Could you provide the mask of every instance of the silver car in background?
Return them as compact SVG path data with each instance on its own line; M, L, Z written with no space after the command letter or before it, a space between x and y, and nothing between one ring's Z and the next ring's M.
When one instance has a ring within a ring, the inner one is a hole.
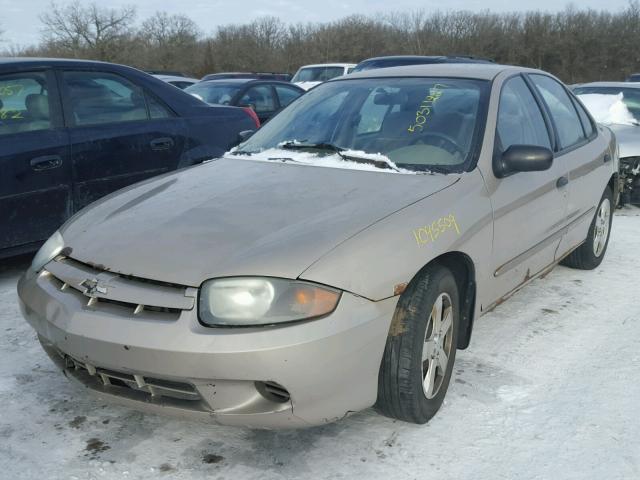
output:
M593 83L583 84L573 89L574 93L585 102L586 107L590 110L596 121L608 125L615 134L619 146L620 166L620 205L633 204L640 206L640 83L620 82L595 82ZM603 112L602 101L610 107ZM619 107L626 107L623 112Z
M278 428L324 424L374 405L385 415L415 423L426 423L440 408L449 385L457 349L468 348L474 321L560 262L579 269L595 269L603 259L609 239L618 164L614 137L608 129L597 126L582 105L557 79L541 71L498 65L427 65L374 70L330 81L300 97L235 150L212 162L137 184L91 205L64 225L42 248L17 286L23 315L38 333L43 348L67 374L101 395L143 409L190 415L228 424Z

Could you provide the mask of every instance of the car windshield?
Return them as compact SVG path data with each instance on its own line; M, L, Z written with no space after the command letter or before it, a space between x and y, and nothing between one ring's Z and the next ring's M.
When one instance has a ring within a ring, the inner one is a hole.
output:
M184 89L184 91L194 96L207 103L211 104L228 105L234 96L239 92L243 85L242 83L205 83L198 83Z
M607 120L599 110L602 110L597 107L597 98L591 95L603 95L610 98L615 112L615 100L621 96L621 101L626 107L627 112L632 115L636 122L640 122L640 88L611 87L591 86L584 86L573 89L574 93L580 97L595 118L600 123L628 123L621 120L616 121L615 114L613 119ZM606 100L606 97L600 100Z
M462 171L473 161L484 126L489 83L485 81L455 78L384 78L343 80L326 83L308 92L264 126L233 153L255 155L266 151L283 150L282 159L292 158L290 149L302 150L307 146L319 159L324 154L351 152L351 156L387 159L399 168L415 171Z
M324 82L344 74L344 68L337 66L328 67L324 66L319 66L317 67L308 67L300 69L296 74L292 80L293 83L300 82Z

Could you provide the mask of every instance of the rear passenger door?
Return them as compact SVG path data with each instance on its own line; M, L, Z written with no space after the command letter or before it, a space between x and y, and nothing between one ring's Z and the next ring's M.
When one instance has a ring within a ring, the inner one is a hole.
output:
M0 74L0 250L10 248L20 249L48 238L71 214L71 166L69 160L69 142L67 133L63 128L59 97L53 72L48 70Z
M558 179L564 175L564 168L554 161L552 167L545 171L519 172L497 180L495 190L490 193L494 214L494 237L492 257L492 268L496 297L492 300L497 301L553 263L556 250L561 240L566 210L566 188ZM512 145L533 145L553 149L552 127L532 89L520 74L505 81L500 94L494 154L497 158Z
M568 252L582 243L586 237L597 206L611 171L610 163L612 159L607 153L608 145L602 136L598 136L595 128L589 116L579 102L569 94L564 86L549 76L538 74L530 74L529 77L542 98L553 122L558 141L555 156L555 163L562 169L563 177L567 183L568 201L566 231L555 258L560 259Z
M177 168L180 157L185 148L184 123L169 108L151 94L119 74L103 71L62 70L58 73L62 87L65 116L70 133L71 153L74 170L74 209L78 210L107 194L139 181Z

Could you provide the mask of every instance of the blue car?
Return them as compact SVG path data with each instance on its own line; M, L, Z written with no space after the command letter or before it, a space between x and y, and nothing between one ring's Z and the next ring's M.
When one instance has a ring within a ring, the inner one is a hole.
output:
M33 250L73 214L92 202L114 191L151 177L220 156L240 141L240 132L257 129L256 120L241 108L223 106L213 107L178 89L145 73L129 67L94 61L8 58L0 61L0 258Z

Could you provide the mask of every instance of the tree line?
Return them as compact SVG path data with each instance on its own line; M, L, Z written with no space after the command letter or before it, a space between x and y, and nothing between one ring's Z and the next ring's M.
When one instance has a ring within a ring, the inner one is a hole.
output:
M557 13L534 11L506 13L455 11L448 12L419 10L374 16L354 15L332 22L291 24L274 17L261 17L250 23L218 26L211 34L204 34L190 17L159 12L139 22L134 6L111 9L95 4L82 4L78 1L61 5L55 3L39 16L43 28L40 43L29 47L7 47L2 56L36 56L86 58L122 63L144 69L175 70L197 76L220 71L292 72L303 64L333 62L356 62L369 57L394 54L445 55L461 54L490 58L497 62L539 68L553 73L568 83L602 80L621 80L640 69L640 2L633 0L623 10L616 12L569 7Z

